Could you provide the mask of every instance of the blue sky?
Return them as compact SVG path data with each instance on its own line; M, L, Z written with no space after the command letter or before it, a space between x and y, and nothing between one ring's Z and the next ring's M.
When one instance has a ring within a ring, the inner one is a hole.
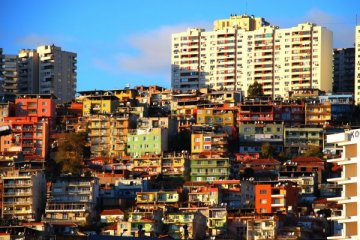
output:
M356 17L358 13L358 24L360 24L360 0L249 0L223 0L219 1L211 0L183 0L179 1L157 0L133 0L129 1L117 0L92 1L88 0L66 0L56 1L34 0L30 1L12 0L0 0L0 48L4 49L4 53L17 53L20 48L36 48L37 45L53 43L68 51L76 52L78 56L78 91L82 90L123 88L127 83L131 86L156 84L161 86L170 87L170 51L171 33L183 31L190 27L200 27L211 30L214 19L223 19L228 18L230 14L242 14L246 12L251 15L263 17L273 25L277 25L281 27L291 27L306 21L314 22L332 30L334 35L334 47L352 47L354 42L354 30Z

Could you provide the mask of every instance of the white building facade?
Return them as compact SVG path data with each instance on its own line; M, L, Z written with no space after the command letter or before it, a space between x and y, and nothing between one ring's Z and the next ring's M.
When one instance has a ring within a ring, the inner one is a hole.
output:
M217 28L213 31L195 28L179 33L172 34L172 88L179 90L190 90L208 87L216 89L242 90L246 95L248 87L256 81L262 84L265 95L276 97L285 96L293 89L306 88L318 88L325 91L331 91L332 85L332 32L323 27L308 22L291 28L281 29L277 27L258 24L256 28L250 30L241 28L236 25L231 27Z

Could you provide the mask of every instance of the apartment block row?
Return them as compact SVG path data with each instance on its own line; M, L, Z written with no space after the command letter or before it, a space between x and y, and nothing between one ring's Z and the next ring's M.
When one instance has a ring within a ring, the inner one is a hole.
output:
M19 50L18 54L5 54L0 51L0 81L0 95L3 100L14 100L17 93L18 94L52 94L56 96L56 102L61 103L70 102L75 98L77 78L76 67L77 59L76 61L77 54L75 53L64 51L61 48L54 45L43 45L45 46L40 46L35 49L23 49Z
M280 97L288 97L290 91L302 89L317 88L327 92L354 94L356 105L359 101L358 97L359 61L359 26L355 30L355 48L346 48L332 49L332 43L333 39L332 32L324 27L309 23L303 23L291 28L281 28L271 25L262 18L245 15L238 16L233 15L228 19L214 20L214 30L210 31L199 28L190 28L185 31L172 34L171 62L172 66L172 88L180 90L192 90L207 87L217 89L229 89L242 91L246 97L249 86L255 82L259 82L263 87L264 94L273 98Z
M221 88L242 90L246 94L249 85L256 81L260 82L263 86L264 94L272 97L285 96L293 89L304 88L317 88L327 91L331 91L332 67L332 32L323 27L308 23L301 24L292 28L284 29L266 24L258 24L252 27L244 27L240 24L231 24L236 20L244 21L255 20L250 16L233 16L228 20L230 24L221 28L215 27L213 31L205 31L205 29L190 29L185 32L173 34L172 39L172 88L184 90L204 88L208 86L217 89Z

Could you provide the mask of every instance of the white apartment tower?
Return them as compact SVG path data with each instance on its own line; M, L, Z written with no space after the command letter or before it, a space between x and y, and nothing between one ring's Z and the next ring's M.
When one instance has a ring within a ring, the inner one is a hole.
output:
M360 26L356 26L355 33L355 74L354 93L355 103L357 106L360 102Z
M76 53L62 51L61 48L53 45L47 45L43 46L39 46L37 49L37 53L39 54L39 94L53 94L57 97L57 101L62 103L69 102L75 98L76 90Z
M342 206L342 210L334 214L330 218L330 220L335 220L342 225L342 231L335 236L329 237L327 239L335 239L339 240L344 239L359 239L360 235L359 231L360 227L360 196L359 198L360 188L359 180L360 172L359 156L360 150L360 129L353 130L343 133L328 135L327 140L328 143L336 143L344 149L340 158L328 160L327 162L336 163L342 167L342 172L340 177L336 178L328 179L329 182L333 182L342 185L342 193L340 197L330 198L331 201L335 201Z
M302 88L318 88L325 91L331 91L332 87L332 32L323 27L308 23L300 24L295 27L284 29L268 25L267 21L261 20L251 28L247 28L239 23L233 24L221 23L217 20L213 31L206 31L202 29L189 29L184 32L172 34L172 88L179 90L191 90L206 87L217 89L242 90L246 96L249 85L257 81L263 85L264 94L274 97L283 97L288 95L290 90Z

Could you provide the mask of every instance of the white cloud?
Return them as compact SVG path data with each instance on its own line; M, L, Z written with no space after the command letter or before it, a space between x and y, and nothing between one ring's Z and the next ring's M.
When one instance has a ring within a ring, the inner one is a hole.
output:
M208 27L209 23L203 23L187 25L189 24L167 25L161 26L158 28L142 32L131 34L128 39L120 39L114 47L112 56L103 57L97 57L93 59L94 66L102 70L112 73L120 74L125 73L148 76L154 78L170 79L171 67L171 34L184 31L191 27L201 27L203 26Z
M147 74L152 75L165 75L163 74L170 75L171 41L171 34L174 33L186 30L187 27L183 25L178 25L174 26L163 26L157 29L136 34L130 37L129 44L132 50L136 52L131 54L127 53L119 54L117 57L117 61L121 70L129 72L135 71L139 73Z
M53 44L61 46L63 46L67 43L75 41L73 40L75 39L69 36L57 35L49 36L51 35L42 35L34 33L30 33L30 34L16 38L15 42L23 47L35 48L36 47L40 45L46 45Z
M99 58L96 58L92 59L92 62L95 67L104 71L109 72L115 74L117 73L115 65L103 60L104 59Z
M321 10L317 9L312 9L306 14L304 21L316 23L317 25L324 26L333 32L333 46L337 48L342 47L353 47L354 43L354 38L355 28L353 23L347 22L339 16L331 15Z

